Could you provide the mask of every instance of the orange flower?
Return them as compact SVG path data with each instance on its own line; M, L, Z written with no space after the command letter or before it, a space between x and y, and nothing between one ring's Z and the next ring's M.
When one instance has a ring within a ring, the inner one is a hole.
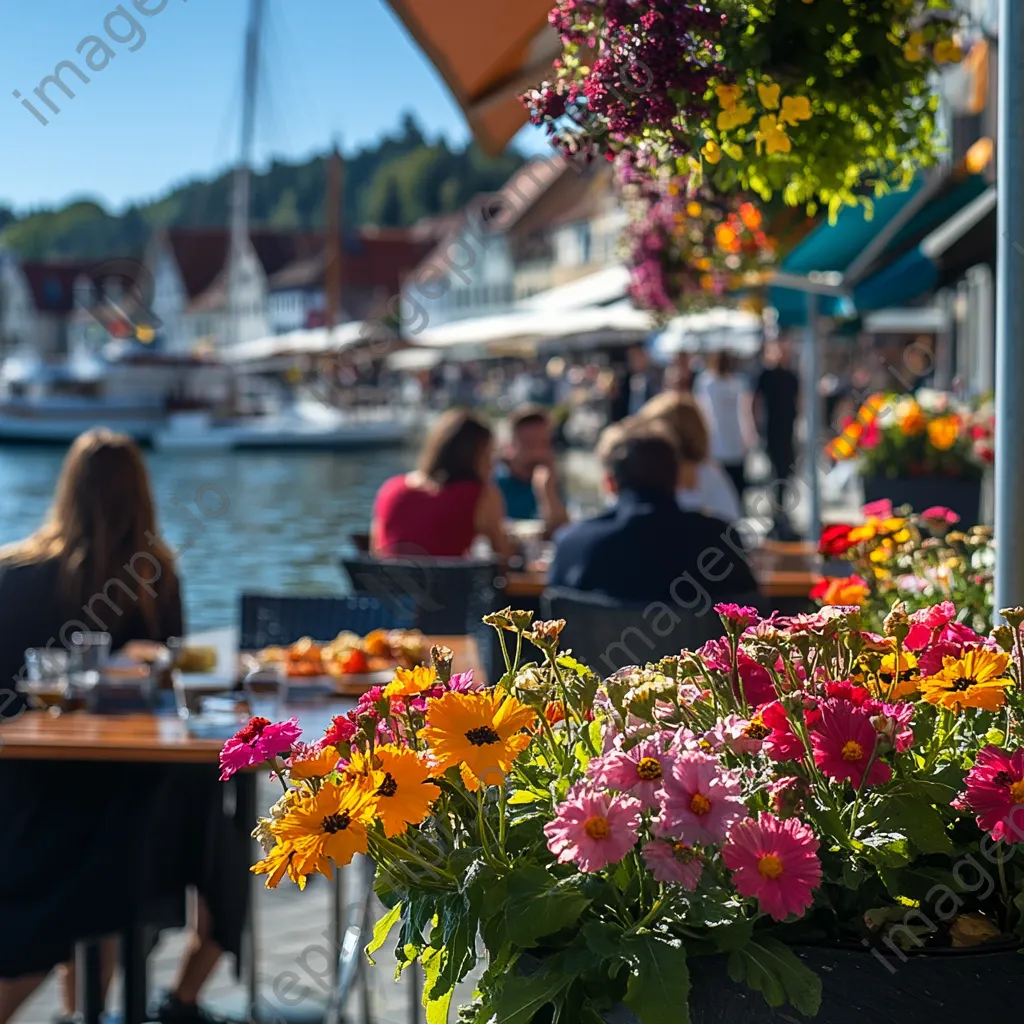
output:
M867 583L860 577L855 574L849 577L823 578L811 591L809 597L821 600L824 605L854 606L853 605L863 606L870 592Z
M927 419L920 407L915 404L914 408L907 411L899 420L898 424L902 432L908 436L917 436L924 432L927 426Z
M436 671L431 667L418 666L410 670L400 667L396 671L395 679L388 684L384 692L384 696L390 698L394 697L415 696L432 687L436 680Z
M544 711L545 718L549 725L554 725L566 719L563 702L559 701L551 701L546 704Z
M739 215L745 227L754 232L761 227L762 221L762 217L760 211L751 202L744 202L739 208Z
M958 417L953 414L935 419L927 427L929 440L934 447L940 451L947 451L954 446L959 436L960 428Z
M727 224L718 224L715 229L716 242L720 248L727 252L735 252L739 247L739 241L736 233L732 227Z

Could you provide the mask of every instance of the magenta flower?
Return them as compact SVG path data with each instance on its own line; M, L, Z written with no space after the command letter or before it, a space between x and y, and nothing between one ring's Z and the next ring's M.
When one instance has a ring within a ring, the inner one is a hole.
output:
M719 603L714 606L714 611L721 617L726 628L731 632L739 632L758 622L759 614L756 608L748 606L740 606L734 603Z
M884 520L893 518L893 507L891 499L882 499L866 504L862 507L862 513L865 519L875 519Z
M905 640L903 645L907 650L916 651L922 650L937 637L936 632L943 629L955 618L956 610L952 602L946 601L934 606L916 611L910 615L911 628Z
M867 709L857 707L846 701L827 700L820 705L820 718L810 731L815 763L826 776L838 781L849 779L855 789L883 784L892 778L892 768L877 756L878 734Z
M596 791L585 785L577 785L567 794L567 798L557 809L555 819L544 826L548 848L557 858L559 863L574 862L583 872L595 872L620 861L636 844L642 806L639 801L627 796L614 796Z
M747 815L736 773L723 769L716 758L699 752L684 752L676 759L660 793L661 813L654 826L655 834L660 837L676 838L688 844L712 845L722 841L733 823Z
M474 674L472 668L464 672L453 674L444 689L449 692L464 693L481 689L479 682L474 681Z
M326 731L322 741L324 745L336 746L347 743L353 738L357 730L356 725L348 716L342 715L333 716L332 722Z
M296 718L275 725L265 718L252 717L247 725L226 742L220 754L221 781L226 781L238 771L263 764L275 758L288 755L293 745L302 734Z
M820 884L822 872L817 853L819 845L810 828L795 818L782 821L762 811L756 820L745 820L734 825L730 831L728 841L722 850L722 860L731 872L736 889L742 896L756 899L761 910L777 921L782 921L792 914L801 916L813 903L812 892Z
M960 521L959 515L949 508L944 506L933 506L924 510L921 514L921 518L929 522L947 526L952 526L956 524Z
M699 852L683 843L656 839L645 844L642 850L643 859L657 881L665 883L678 883L684 888L691 891L696 889L703 870Z
M905 752L913 745L914 735L911 727L915 706L906 702L894 704L872 701L865 706L872 716L871 720L883 741L883 748L894 749L898 752Z
M760 709L760 716L763 723L770 731L763 744L763 748L770 758L777 761L801 760L804 756L806 749L803 742L793 729L793 724L786 710L778 700Z
M664 752L664 745L657 736L643 740L628 750L618 748L590 761L587 773L597 786L622 791L640 799L647 807L654 808L658 806L657 792L661 787L664 777L670 770L675 758L673 754Z
M990 833L993 838L1008 843L1024 843L1024 814L1017 814L1024 802L1024 748L1019 748L1011 755L999 747L990 745L980 751L974 765L966 777L966 793L961 799L977 817L978 826Z

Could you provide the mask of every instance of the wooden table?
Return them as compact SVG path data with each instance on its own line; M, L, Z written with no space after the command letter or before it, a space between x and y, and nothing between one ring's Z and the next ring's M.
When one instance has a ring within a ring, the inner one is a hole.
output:
M59 715L31 710L0 725L0 757L8 760L77 762L92 761L178 765L217 764L224 740L189 737L184 723L177 718L145 714L102 716L78 711ZM129 1024L139 1024L147 1019L146 964L140 931L132 926L122 934L122 950L124 1019ZM98 942L90 941L78 944L79 972L84 1024L99 1024L103 1003ZM323 731L332 716L352 709L357 698L339 697L335 700L285 707L283 717L296 716L310 738ZM486 682L477 643L469 636L430 637L427 643L447 646L453 651L455 671L473 670L476 678ZM238 812L246 831L256 823L256 773L244 772L236 775ZM249 1007L256 1005L254 938L250 911L249 940Z
M217 739L200 739L189 736L184 724L175 717L163 718L148 714L105 716L77 712L56 716L41 712L28 712L0 727L0 758L31 760L197 764L217 762L224 741ZM466 635L430 638L430 644L441 644L453 650L455 671L473 670L478 679L484 678L479 651L475 639ZM310 705L285 706L284 717L297 716L301 722L308 718L311 726L351 708L356 699L339 697L316 705L315 713L310 713Z

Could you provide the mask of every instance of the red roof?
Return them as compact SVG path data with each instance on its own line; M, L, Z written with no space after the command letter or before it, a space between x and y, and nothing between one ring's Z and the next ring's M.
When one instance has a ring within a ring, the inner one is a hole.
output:
M97 264L78 261L72 262L58 262L26 261L19 265L28 283L36 309L40 311L62 313L70 313L74 306L74 283L82 276L92 279Z

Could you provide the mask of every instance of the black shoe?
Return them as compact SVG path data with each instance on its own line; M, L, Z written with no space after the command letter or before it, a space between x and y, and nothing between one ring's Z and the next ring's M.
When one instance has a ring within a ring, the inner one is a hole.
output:
M156 1006L152 1008L150 1016L153 1021L158 1021L162 1024L224 1024L224 1019L210 1012L197 1004L186 1004L170 993L166 993Z

